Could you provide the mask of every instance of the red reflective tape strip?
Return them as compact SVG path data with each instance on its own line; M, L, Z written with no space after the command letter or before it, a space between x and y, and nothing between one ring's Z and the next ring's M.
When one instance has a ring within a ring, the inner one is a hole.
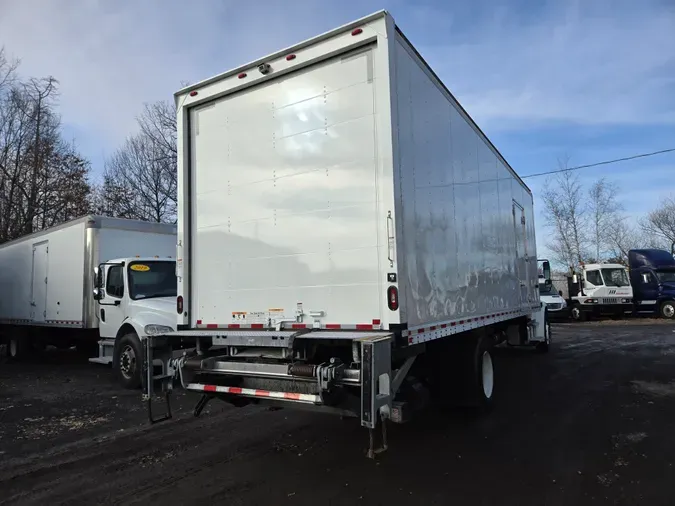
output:
M441 328L447 328L447 324L441 324Z
M456 326L457 324L457 322L453 322L452 321L451 326Z
M423 333L424 331L424 329L418 329L417 332L419 334Z
M357 324L356 327L357 330L371 330L373 329L373 325L371 324Z
M217 391L217 387L213 385L204 385L203 390L206 392L215 392Z
M234 394L241 394L242 392L242 388L238 387L228 387L229 393Z
M300 400L301 398L301 394L295 393L284 393L283 397L287 399L296 400Z
M414 339L412 338L414 337L409 337L408 340L409 344L412 344Z
M256 329L262 329L264 328L264 324L258 323L254 324L251 324L251 328Z
M436 326L432 326L428 329L431 331L432 331L436 330Z
M227 328L238 329L242 326L239 324L228 324Z
M304 329L306 328L306 324L292 324L291 328L294 329Z
M340 329L341 327L341 325L339 324L326 324L325 327L327 329Z
M206 324L206 328L209 329L216 329L218 328L218 324Z
M196 323L197 325L201 325L202 324L202 320L200 319L196 321Z
M255 396L264 397L268 397L270 396L270 392L265 390L255 390L254 394Z

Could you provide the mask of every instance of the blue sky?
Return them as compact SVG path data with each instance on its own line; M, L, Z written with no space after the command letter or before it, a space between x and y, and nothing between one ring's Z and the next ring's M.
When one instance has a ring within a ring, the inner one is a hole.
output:
M238 1L198 0L93 1L77 0L0 0L0 43L11 54L22 58L22 75L53 75L60 80L60 111L68 132L99 172L105 159L135 128L135 118L145 102L171 98L182 82L195 82L383 8L390 11L401 28L521 176L555 168L560 157L569 157L571 166L675 147L675 4L672 0L614 1L524 1L484 0L463 2L384 0L379 2L339 0ZM675 194L675 153L584 171L581 175L585 182L604 176L618 183L627 215L637 216L652 208L661 197ZM546 232L540 215L537 224L540 253L545 253ZM536 199L546 177L527 179Z

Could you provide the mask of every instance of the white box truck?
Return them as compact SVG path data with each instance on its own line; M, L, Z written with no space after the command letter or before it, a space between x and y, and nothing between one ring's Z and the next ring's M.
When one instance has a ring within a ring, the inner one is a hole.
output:
M148 368L146 401L160 388L168 395L175 375L187 390L202 393L195 414L214 396L238 405L251 402L298 406L358 417L371 432L380 420L404 421L421 398L456 399L484 408L492 404L494 381L491 347L504 342L548 348L549 336L545 310L539 299L532 194L386 13L380 12L177 92L179 164L178 275L178 331L145 340L146 362L160 357L165 369L155 377ZM172 361L170 354L173 339L196 338L197 350Z
M123 384L129 387L141 386L141 353L140 340L147 332L175 330L176 281L175 270L176 225L154 223L97 216L86 216L0 245L0 285L5 295L0 302L0 325L10 358L18 359L48 345L66 348L75 345L92 355L96 349L99 355L90 361L113 365Z

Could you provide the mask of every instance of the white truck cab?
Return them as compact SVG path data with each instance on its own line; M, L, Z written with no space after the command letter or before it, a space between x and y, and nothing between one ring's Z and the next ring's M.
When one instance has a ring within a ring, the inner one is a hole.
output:
M538 281L540 301L546 305L548 313L552 315L564 313L567 308L567 304L565 300L556 290L552 283L551 276L550 262L544 258L537 261L539 265L538 272Z
M115 259L100 264L96 271L94 298L98 303L97 316L99 320L100 348L99 357L91 359L92 363L111 363L122 384L128 388L138 388L141 383L141 366L143 358L141 338L151 335L176 331L176 304L177 286L174 259L154 257L135 257Z
M593 315L609 315L622 316L633 309L633 292L626 267L620 264L608 263L595 263L591 264L582 264L580 270L573 273L570 294L571 315L574 320L584 320Z

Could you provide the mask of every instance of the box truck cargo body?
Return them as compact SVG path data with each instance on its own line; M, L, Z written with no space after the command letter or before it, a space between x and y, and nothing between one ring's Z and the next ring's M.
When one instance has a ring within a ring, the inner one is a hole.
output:
M205 386L227 398L238 395L251 398L270 378L277 399L311 392L310 404L343 408L348 404L326 402L325 393L341 382L360 388L361 408L350 408L369 428L391 408L400 380L387 389L381 379L397 371L401 381L428 343L489 326L490 340L512 336L515 343L544 343L544 321L537 323L532 315L540 310L531 192L411 45L388 14L381 12L191 87L177 93L179 145L178 294L184 309L178 320L178 332L165 339L191 334L206 344L198 356L229 356L227 360L184 361L166 366L197 374L220 371L221 384ZM279 361L249 370L250 363L235 360L245 351ZM319 383L299 389L291 385L301 373L298 364ZM383 390L366 396L373 377ZM205 390L198 382L185 385L192 390ZM240 385L254 389L242 395Z
M176 242L175 225L153 223L96 216L86 216L0 245L0 285L6 295L0 304L0 324L12 358L17 358L49 343L58 347L83 346L87 351L99 349L100 355L94 361L110 363L117 335L124 322L134 322L141 305L157 304L157 301L130 300L130 288L121 278L118 296L114 298L113 279L101 275L100 280L110 292L97 301L92 293L97 287L97 268L106 271L115 264L126 264L143 259L148 271L143 280L137 275L136 283L153 282L153 262L162 262L171 274L167 281L173 286L168 316L175 321L175 246ZM162 318L161 309L156 308L155 321Z

